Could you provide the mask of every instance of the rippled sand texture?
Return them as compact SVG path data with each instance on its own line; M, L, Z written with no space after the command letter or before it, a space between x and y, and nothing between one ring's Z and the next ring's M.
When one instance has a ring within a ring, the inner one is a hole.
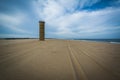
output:
M44 41L40 41L33 39L27 39L23 40L0 40L0 80L120 80L120 44L101 43L95 42L73 41L75 40L56 40L51 39Z

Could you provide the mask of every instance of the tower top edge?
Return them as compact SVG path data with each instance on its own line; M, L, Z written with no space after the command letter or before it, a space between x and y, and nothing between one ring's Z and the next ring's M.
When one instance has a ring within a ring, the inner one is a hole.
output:
M45 21L39 21L39 23L45 23Z

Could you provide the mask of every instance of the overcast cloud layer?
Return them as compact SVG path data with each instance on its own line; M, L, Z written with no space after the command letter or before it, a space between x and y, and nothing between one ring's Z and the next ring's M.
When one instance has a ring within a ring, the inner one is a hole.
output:
M119 19L120 13L120 0L29 0L29 2L28 2L24 0L11 0L11 2L8 0L2 0L0 4L0 37L38 37L38 29L39 29L38 25L38 21L41 20L42 20L46 22L46 37L49 38L95 38L120 38L120 17Z

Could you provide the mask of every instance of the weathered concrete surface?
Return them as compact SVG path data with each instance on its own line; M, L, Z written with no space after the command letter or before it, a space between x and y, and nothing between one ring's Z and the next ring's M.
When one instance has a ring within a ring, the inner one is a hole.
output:
M44 41L25 39L27 40L0 40L0 80L120 80L120 44L101 43L93 42L74 41L62 40L53 40L51 39Z

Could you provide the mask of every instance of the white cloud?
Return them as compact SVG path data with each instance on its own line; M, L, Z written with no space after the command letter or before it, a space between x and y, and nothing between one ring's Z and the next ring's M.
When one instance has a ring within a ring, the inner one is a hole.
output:
M54 18L58 17L64 14L64 8L54 0L47 0L43 2L43 1L38 0L37 2L33 2L35 12L37 12L38 16L42 19L48 20ZM43 4L42 5L42 3L43 3Z
M40 19L45 20L48 26L56 30L55 32L51 32L53 36L53 34L54 34L58 36L65 37L69 37L69 38L74 36L78 37L80 35L84 36L96 34L100 33L111 30L111 29L115 30L115 25L113 25L109 22L113 21L113 17L117 16L119 15L115 13L120 13L120 9L110 7L100 10L96 11L92 11L90 12L85 10L79 11L75 9L79 6L80 6L80 8L86 7L87 6L91 6L96 3L100 1L101 0L89 0L91 1L85 0L46 0L41 2L41 0L38 0L38 2L34 2L34 9L35 11L38 15ZM120 29L119 27L118 29Z
M18 13L10 14L6 14L0 13L0 25L2 25L2 27L7 27L7 28L12 30L15 31L23 33L30 33L26 31L22 29L21 28L21 24L24 23L25 19L26 21L26 17L25 14L23 14L19 12Z
M14 15L0 13L0 17L2 17L0 19L1 23L5 23L12 24L16 25L21 23L23 18L23 15L19 14L12 14Z
M100 1L102 0L79 0L80 6L80 8L88 7L93 5L94 4L99 2Z
M58 2L56 3L58 3L63 7L64 7L65 10L69 12L71 12L76 11L74 10L78 7L79 1L80 0L57 0Z

